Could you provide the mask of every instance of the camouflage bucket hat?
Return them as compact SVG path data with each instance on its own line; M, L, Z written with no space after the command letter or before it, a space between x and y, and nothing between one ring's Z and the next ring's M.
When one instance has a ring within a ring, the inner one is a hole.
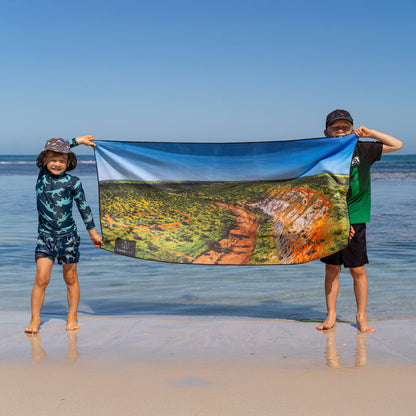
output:
M68 154L68 166L66 171L70 171L74 169L77 165L77 159L75 153L71 149L67 141L61 138L52 138L47 141L44 150L39 154L36 160L36 165L41 169L45 168L44 162L44 158L47 152L50 151L61 153Z

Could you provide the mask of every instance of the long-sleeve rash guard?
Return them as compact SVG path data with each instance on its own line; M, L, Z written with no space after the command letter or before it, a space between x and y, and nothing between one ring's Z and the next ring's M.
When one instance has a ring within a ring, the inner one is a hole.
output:
M95 229L95 226L91 210L86 200L80 179L77 177L64 173L58 176L52 174L45 168L40 171L36 184L37 206L39 221L38 232L50 235L63 236L76 231L77 229L72 213L73 202L75 202L85 225L87 230ZM74 140L68 142L73 148Z

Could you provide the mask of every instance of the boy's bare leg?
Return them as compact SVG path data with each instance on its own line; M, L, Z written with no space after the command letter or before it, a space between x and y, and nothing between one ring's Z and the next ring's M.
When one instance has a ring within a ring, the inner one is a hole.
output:
M46 288L50 280L51 272L53 264L53 260L43 257L38 257L36 263L37 267L34 285L32 290L31 301L31 319L30 324L25 330L26 333L31 333L36 334L39 330L41 322L41 318L40 315L42 306L44 301L45 293Z
M333 328L336 324L336 307L337 299L339 288L339 277L341 270L341 266L335 265L326 264L325 287L325 291L327 310L327 316L324 322L315 327L319 330L327 330Z
M63 264L63 275L65 282L67 286L67 296L69 312L68 313L66 330L75 330L80 328L77 321L77 312L79 304L80 296L80 289L78 279L77 270L77 266L76 262L71 264Z
M368 282L365 265L360 267L350 268L350 272L353 278L354 284L354 291L356 299L357 307L357 311L356 320L358 329L362 332L366 333L370 333L375 331L375 329L369 325L367 318L366 311L368 295Z

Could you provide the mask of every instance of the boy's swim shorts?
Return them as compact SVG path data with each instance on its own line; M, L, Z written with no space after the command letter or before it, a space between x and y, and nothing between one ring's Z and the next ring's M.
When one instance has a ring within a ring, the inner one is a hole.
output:
M348 268L355 267L359 267L364 265L368 263L367 251L366 242L366 223L361 223L357 224L353 224L352 226L356 232L350 241L348 246L342 250L331 255L321 259L325 264L336 265L340 265L344 264L344 267Z
M80 255L79 250L80 238L76 232L63 236L52 236L40 233L38 236L35 252L35 260L39 257L45 257L54 260L56 257L59 265L65 264L78 263Z

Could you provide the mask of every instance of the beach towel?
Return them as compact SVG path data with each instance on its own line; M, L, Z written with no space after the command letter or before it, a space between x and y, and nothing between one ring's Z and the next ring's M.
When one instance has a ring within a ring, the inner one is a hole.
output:
M95 152L99 190L100 220L105 249L118 254L142 259L176 263L203 264L253 265L296 264L318 259L338 251L348 245L350 226L346 197L348 193L350 166L357 139L355 134L339 138L324 138L282 141L230 143L142 142L96 140Z

